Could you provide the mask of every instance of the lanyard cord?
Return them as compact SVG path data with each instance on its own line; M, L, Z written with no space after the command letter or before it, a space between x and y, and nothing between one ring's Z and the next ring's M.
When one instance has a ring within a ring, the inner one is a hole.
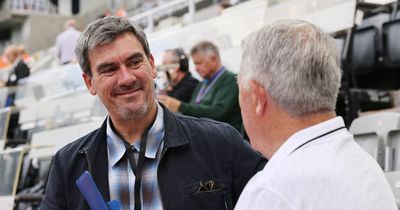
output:
M146 145L147 141L147 137L149 130L150 129L146 130L142 138L142 142L140 144L140 148L137 165L136 165L134 154L134 147L125 141L123 141L126 149L125 153L128 158L130 165L132 170L135 175L134 193L135 201L134 206L134 210L141 210L141 192L140 194L141 183L144 166L145 158Z
M299 146L290 153L291 154L300 148L309 143L324 136L328 135L337 131L346 128L343 126L338 128L337 128L325 133L318 136L305 142Z
M226 71L224 66L221 69L213 79L210 84L203 83L200 90L199 91L197 96L196 97L195 102L196 104L200 104L206 95L211 89L214 85L220 76Z

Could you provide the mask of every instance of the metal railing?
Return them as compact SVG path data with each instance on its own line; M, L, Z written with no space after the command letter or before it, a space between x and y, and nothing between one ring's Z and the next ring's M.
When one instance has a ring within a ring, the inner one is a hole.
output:
M175 12L183 9L188 8L188 12L186 13L188 22L193 22L195 10L195 4L194 0L174 0L164 4L141 13L130 18L133 21L141 25L147 25L146 30L146 31L150 32L154 30L155 22L163 18L170 16Z
M33 13L57 13L57 7L49 0L6 0L6 2L5 6L6 6L14 13L30 14Z

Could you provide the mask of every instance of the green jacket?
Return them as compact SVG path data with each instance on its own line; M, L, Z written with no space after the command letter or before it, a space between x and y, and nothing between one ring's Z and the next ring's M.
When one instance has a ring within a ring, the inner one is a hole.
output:
M196 104L195 100L203 84L204 83L198 83L192 95L191 100L189 103L182 102L179 108L179 110L182 114L197 117L204 117L228 123L235 127L240 132L242 128L242 121L238 99L238 95L239 93L235 74L229 71L225 71L218 79L208 93L204 97L200 104Z

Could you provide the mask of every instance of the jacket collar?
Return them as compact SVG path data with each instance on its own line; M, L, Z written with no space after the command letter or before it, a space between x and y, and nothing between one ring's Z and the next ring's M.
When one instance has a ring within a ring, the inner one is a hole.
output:
M108 164L104 164L108 162L107 145L107 137L106 133L107 127L107 118L106 118L100 128L90 137L91 139L83 146L82 153L85 153L88 164L89 171L105 200L108 201L110 200L109 188L108 179ZM164 123L165 127L164 146L164 150L170 148L183 146L188 144L188 139L180 126L177 121L177 116L168 110L164 105L160 103L160 104L164 111Z
M176 114L173 113L168 110L164 105L160 103L164 111L164 119L165 131L164 144L164 148L168 148L177 147L183 146L189 144L188 137L187 137L178 123Z
M110 200L108 180L108 164L103 164L108 162L106 135L106 124L107 126L106 119L101 126L94 134L86 145L81 149L86 157L86 161L88 165L88 169L97 186L103 197L106 201Z

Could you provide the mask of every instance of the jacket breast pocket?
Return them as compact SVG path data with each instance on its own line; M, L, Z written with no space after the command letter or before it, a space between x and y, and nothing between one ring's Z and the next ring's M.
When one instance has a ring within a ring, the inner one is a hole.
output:
M185 200L185 207L186 205L190 208L187 209L198 209L217 210L232 209L227 201L226 194L226 185L223 181L219 180L203 180L201 181L197 181L188 185L184 186Z

